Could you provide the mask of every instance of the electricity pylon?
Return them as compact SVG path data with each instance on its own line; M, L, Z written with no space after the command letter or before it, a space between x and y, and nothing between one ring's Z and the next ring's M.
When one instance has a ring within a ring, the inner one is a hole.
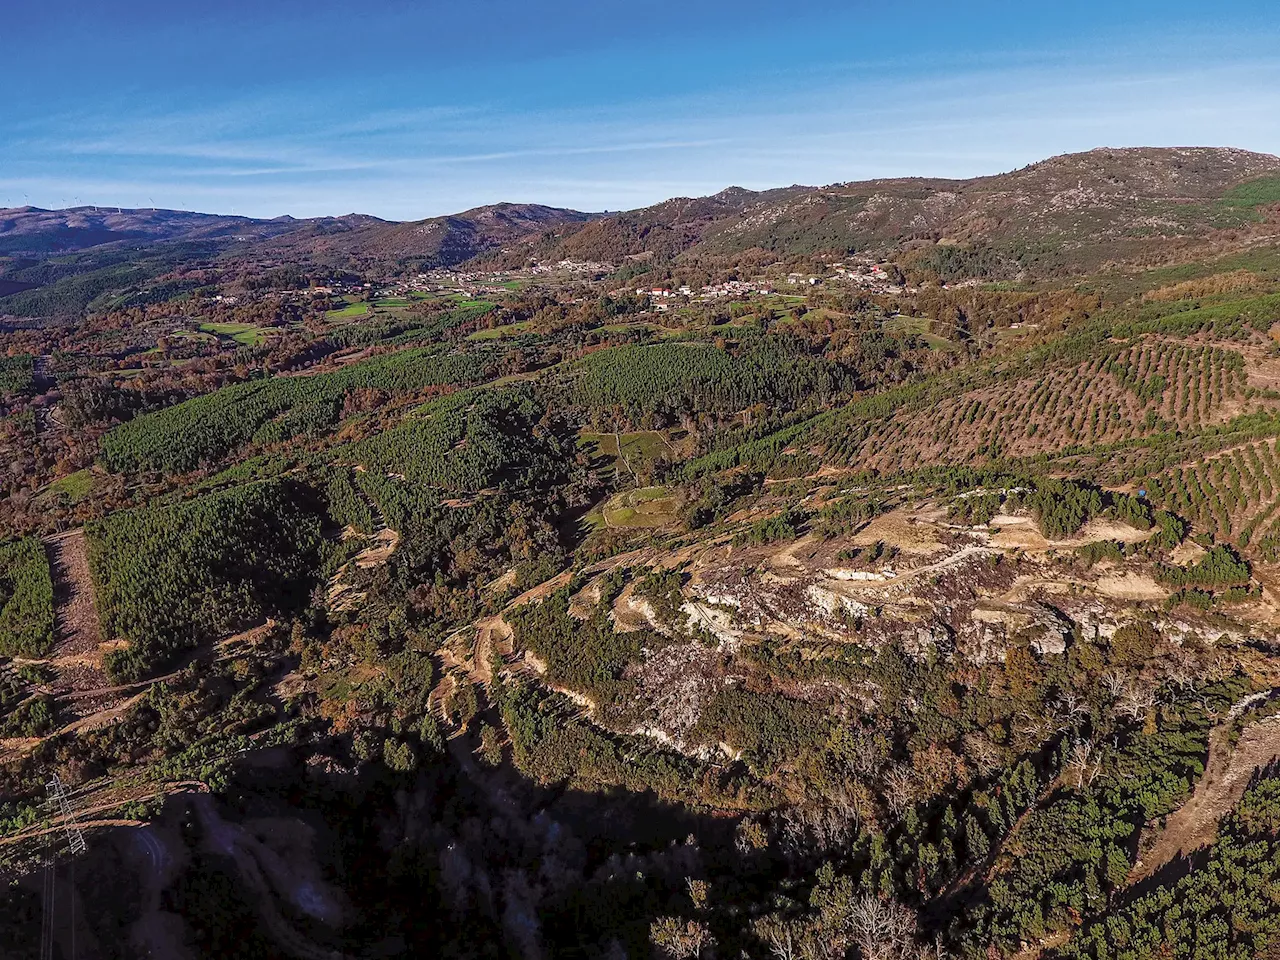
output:
M49 805L54 809L55 813L61 815L70 850L73 856L83 853L86 848L86 844L74 815L65 785L55 773L46 785Z

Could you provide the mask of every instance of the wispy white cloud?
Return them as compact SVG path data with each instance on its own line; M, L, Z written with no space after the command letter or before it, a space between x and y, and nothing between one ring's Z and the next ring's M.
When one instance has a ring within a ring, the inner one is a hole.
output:
M415 218L508 198L598 209L636 206L674 195L707 194L731 183L757 188L796 182L821 183L890 175L966 176L1009 169L1055 153L1107 144L1223 144L1280 151L1280 57L1258 56L1213 64L1165 55L1121 58L1105 51L1086 57L1022 54L998 62L975 55L938 72L866 62L782 71L752 89L713 88L697 94L621 97L607 104L517 110L492 97L469 102L363 109L361 91L289 88L189 108L160 104L65 112L38 122L27 120L0 144L1 189L48 204L70 195L113 204L151 198L161 205L206 206L264 215L338 213L357 209L388 217Z

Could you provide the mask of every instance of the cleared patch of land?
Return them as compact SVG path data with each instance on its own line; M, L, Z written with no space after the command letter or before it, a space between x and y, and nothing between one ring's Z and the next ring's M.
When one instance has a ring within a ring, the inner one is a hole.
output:
M47 542L50 558L51 573L54 581L55 634L54 661L65 658L95 658L102 639L98 611L88 562L85 535L81 527L50 538ZM94 675L72 680L72 686L78 688L84 685L101 686L103 678L100 670L91 670Z
M673 521L679 512L680 500L665 487L657 486L622 492L614 497L604 507L602 513L604 523L611 528L627 528L631 529L663 526Z
M346 319L364 316L368 314L370 308L368 303L363 301L356 301L338 309L327 311L326 316L329 320L342 319Z

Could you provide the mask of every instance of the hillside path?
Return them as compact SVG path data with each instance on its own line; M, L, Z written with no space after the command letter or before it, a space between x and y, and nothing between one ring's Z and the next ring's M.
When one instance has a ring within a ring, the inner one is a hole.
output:
M46 539L54 585L55 623L55 643L58 656L93 654L101 639L101 629L87 556L86 541L83 528L76 528Z

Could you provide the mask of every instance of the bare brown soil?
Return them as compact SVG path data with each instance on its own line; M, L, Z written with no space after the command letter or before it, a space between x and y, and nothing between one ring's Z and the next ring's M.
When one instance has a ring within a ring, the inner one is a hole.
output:
M1180 350L1196 348L1173 341L1160 341L1143 348L1171 368L1160 367L1170 379L1170 387L1155 405L1147 405L1110 373L1091 372L1086 364L1054 371L1035 379L1011 380L940 400L928 416L922 417L918 409L906 408L895 413L884 430L871 433L856 458L859 463L889 472L925 463L966 462L997 432L1011 456L1027 456L1081 442L1104 443L1133 438L1141 432L1144 415L1149 409L1180 426L1222 422L1239 412L1245 377L1230 377L1217 393L1198 395L1188 409L1182 404L1202 377L1201 366L1179 367L1174 359Z
M1260 350L1251 350L1246 348L1240 351L1245 354L1247 362L1246 369L1248 386L1262 389L1280 390L1280 359L1269 356Z
M60 679L74 689L90 689L105 685L105 677L100 668L99 647L102 638L100 624L88 561L83 528L76 528L46 540L54 585L55 621L55 644L51 659L59 666Z
M527 590L516 598L508 605L508 609L518 607L528 603L542 600L549 596L557 590L571 582L573 570L566 570L553 578Z
M602 595L603 581L598 577L589 582L570 599L569 614L577 619L585 621L590 618Z
M476 640L472 659L474 678L487 685L492 679L491 659L494 652L504 657L512 654L513 629L500 615L481 620L476 626Z
M1109 540L1124 542L1140 542L1154 535L1154 530L1143 531L1118 521L1104 519L1090 520L1075 536L1060 540L1050 540L1041 534L1034 520L1030 516L1001 514L993 518L989 526L991 531L989 539L992 545L1007 550L1019 549L1037 552L1043 552L1053 549L1073 549L1087 544Z
M935 524L936 518L932 513L915 509L901 508L875 518L849 541L855 546L868 546L880 540L888 545L896 546L906 553L929 555L945 549L945 545L939 538L939 531Z
M1052 934L1012 955L1011 960L1037 960L1047 951L1053 950L1063 945L1070 939L1070 932L1064 930Z
M654 612L648 601L636 596L634 592L635 583L628 583L615 600L612 611L616 631L622 633L654 627Z
M370 546L365 549L354 558L354 562L358 568L367 569L382 565L388 561L399 544L400 536L397 532L389 528L384 528L372 537Z
M1159 584L1148 575L1131 571L1107 572L1097 579L1095 586L1099 593L1115 599L1141 601L1163 601L1169 594L1169 590Z
M368 545L350 561L342 565L330 580L326 596L327 603L336 611L350 609L364 600L367 594L356 589L346 578L352 567L363 570L372 569L387 563L399 545L400 537L398 532L384 525L368 539ZM343 533L344 540L362 536L349 526Z

